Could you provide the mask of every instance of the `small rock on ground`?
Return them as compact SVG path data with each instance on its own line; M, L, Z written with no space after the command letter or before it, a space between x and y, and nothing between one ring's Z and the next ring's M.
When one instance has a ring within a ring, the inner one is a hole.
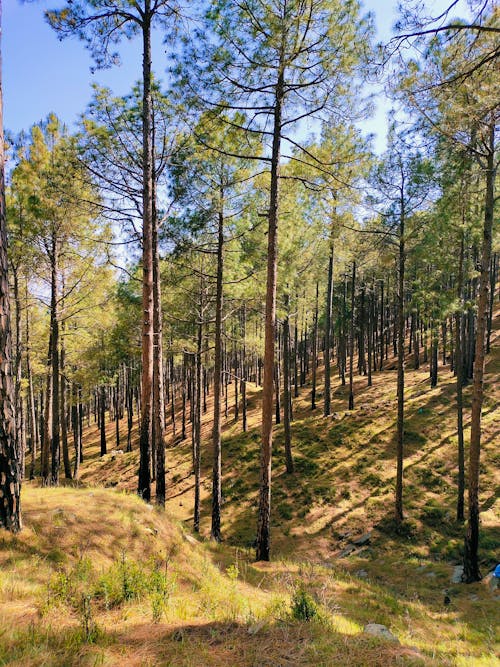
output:
M454 567L454 568L451 580L452 583L461 583L464 570L463 565L458 565Z
M385 639L400 644L399 639L394 635L393 635L387 627L381 624L375 623L368 623L364 628L364 632L373 636L380 637Z
M352 544L350 544L345 548L338 554L337 558L343 558L350 555L354 550L355 552L355 546Z
M355 575L360 578L367 578L368 576L368 572L365 570L362 569L355 572Z

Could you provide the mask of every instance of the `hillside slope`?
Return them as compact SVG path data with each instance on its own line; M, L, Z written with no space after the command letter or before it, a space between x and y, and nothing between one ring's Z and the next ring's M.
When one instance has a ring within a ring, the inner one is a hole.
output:
M395 373L391 359L369 389L365 378L356 377L355 411L347 411L347 392L338 382L333 388L333 417L327 420L309 408L310 387L305 386L294 403L293 445L296 473L285 474L282 426L276 427L273 494L273 563L254 563L252 543L255 536L259 438L259 388L249 388L249 430L244 434L230 410L223 432L223 545L208 542L210 509L210 399L204 419L202 521L200 540L191 535L193 491L190 438L180 443L168 433L168 509L163 513L135 498L137 451L100 457L96 424L86 429L80 482L52 490L25 483L23 493L25 531L18 535L0 534L0 665L219 665L267 667L309 665L497 665L498 597L486 581L468 586L451 582L455 567L460 564L464 527L454 522L456 486L456 430L454 408L454 379L449 367L440 367L438 387L430 390L427 367L407 371L405 487L406 523L398 533L392 525L395 415ZM484 575L496 564L499 530L498 390L500 377L497 312L496 335L487 368L481 482L482 527L480 551ZM370 636L363 631L367 623L385 624L401 643ZM113 443L114 425L109 424L108 440Z
M361 572L350 574L344 566L282 560L269 565L249 563L242 551L195 542L176 522L130 495L103 489L27 489L24 497L25 529L19 536L0 535L0 664L13 666L112 665L294 666L299 665L495 665L493 621L497 602L484 584L466 588L448 608L427 599L431 586L440 590L447 571L441 566L433 566L434 578L426 577L419 596L397 581L390 587ZM370 636L362 631L366 622L385 623L402 643ZM292 609L293 601L317 614L309 621Z

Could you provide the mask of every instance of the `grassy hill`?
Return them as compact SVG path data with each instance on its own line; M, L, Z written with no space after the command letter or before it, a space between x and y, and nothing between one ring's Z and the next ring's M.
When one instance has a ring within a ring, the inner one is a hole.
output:
M393 502L396 377L390 363L368 389L365 378L356 378L355 411L347 411L347 392L340 384L333 387L333 418L327 419L309 409L310 388L305 386L294 403L293 445L296 473L285 473L282 426L276 427L273 494L273 563L254 563L252 543L255 536L259 438L259 389L250 387L249 430L244 434L230 411L223 433L223 545L209 542L210 490L210 400L204 420L202 522L200 539L191 536L193 482L189 441L179 442L168 433L168 499L165 513L144 504L134 494L138 457L136 439L132 453L99 455L97 426L91 425L85 432L85 457L79 484L48 490L26 482L23 489L24 531L18 535L0 534L0 665L222 665L238 666L357 665L498 665L498 598L485 582L472 585L450 583L454 567L460 563L464 527L455 523L456 465L457 444L454 402L454 379L448 367L440 368L439 386L430 390L427 367L407 371L405 483L406 524L396 533L391 519ZM487 366L481 486L482 523L481 542L482 573L486 574L497 563L500 540L498 501L500 483L498 446L500 418L496 397L500 376L500 356L496 339ZM364 633L366 623L386 625L400 643ZM108 440L113 443L114 426L109 424Z

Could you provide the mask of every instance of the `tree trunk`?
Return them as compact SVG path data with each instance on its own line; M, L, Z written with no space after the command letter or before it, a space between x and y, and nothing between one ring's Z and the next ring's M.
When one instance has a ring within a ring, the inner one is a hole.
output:
M221 189L218 217L216 299L215 324L214 379L214 410L212 436L213 458L212 487L212 507L211 538L219 543L222 539L221 530L221 519L220 514L221 506L221 415L222 375L222 331L223 297L224 247L224 211L223 207L224 195L223 189Z
M155 466L155 496L156 504L161 507L165 507L166 489L165 466L165 442L164 437L165 421L163 357L161 294L158 237L158 220L156 212L155 189L153 181L153 303L154 354L153 359L153 447L156 454Z
M457 294L458 302L458 309L455 314L455 361L456 383L457 425L458 449L458 470L457 493L457 510L456 515L458 523L465 520L464 504L465 486L465 454L463 424L463 369L462 346L463 314L464 248L464 239L462 231L459 260Z
M316 286L316 293L315 306L313 330L313 340L312 344L313 348L312 357L312 379L311 402L311 408L312 410L316 409L316 395L317 373L318 340L318 315L319 285L317 281Z
M52 374L51 370L52 366L51 358L52 352L52 328L50 328L49 337L49 343L47 363L46 389L45 396L45 405L42 409L43 404L41 401L41 413L44 408L44 415L42 429L42 442L41 465L42 484L45 485L49 484L50 472L50 453L51 443L52 421L52 393L53 389Z
M51 252L51 305L50 309L51 327L51 360L52 366L51 370L52 378L52 421L51 444L52 461L51 476L52 484L57 485L59 480L60 454L60 388L59 375L60 371L59 364L59 328L57 307L58 299L58 288L57 284L58 272L58 246L55 234L53 234Z
M18 458L20 481L24 478L25 444L23 437L24 423L24 414L23 410L21 386L22 382L22 355L23 349L21 331L21 303L20 298L18 268L12 263L13 291L15 307L15 361L14 366L15 372L14 395L14 400L16 420L16 435L15 439L18 447Z
M29 310L27 307L26 312L26 365L28 384L28 409L30 428L31 463L29 476L30 480L35 479L35 471L37 452L39 445L39 435L38 422L36 414L35 400L32 368L31 363L30 342Z
M291 434L291 402L290 379L290 353L289 330L289 297L287 293L285 300L286 315L283 326L283 381L284 393L283 397L284 407L284 440L286 467L287 474L294 473L294 467L292 455Z
M71 412L72 418L73 440L75 455L73 474L73 479L77 480L79 475L80 453L80 440L79 427L78 404L77 384L73 384L72 393L72 401Z
M405 324L404 309L405 267L405 214L403 201L401 203L399 233L398 272L397 319L397 435L396 453L397 463L395 498L395 519L398 524L403 521L403 467L404 445L404 333Z
M246 305L244 302L242 313L242 354L241 369L242 375L241 388L242 410L242 428L243 432L247 432L247 371L246 348Z
M486 177L486 190L483 235L481 258L481 267L477 313L477 328L473 374L471 425L471 436L469 454L468 489L469 513L464 554L464 578L466 582L480 581L481 577L478 559L479 537L479 486L481 435L481 417L484 386L484 371L489 285L489 275L492 240L492 230L494 215L494 192L496 172L495 159L495 122L493 117L490 121Z
M328 417L331 413L331 323L332 309L333 287L333 272L334 250L333 240L330 240L330 249L328 265L328 271L325 312L325 336L324 363L325 367L324 376L324 401L323 416Z
M353 411L354 407L353 380L354 350L354 340L355 336L354 323L355 299L355 289L356 267L356 262L353 260L351 287L351 302L350 325L350 332L349 341L350 345L349 356L349 404L348 409Z
M65 374L65 356L64 333L64 321L61 326L62 331L61 342L60 360L61 380L60 411L61 409L61 433L62 441L63 461L65 477L67 479L72 479L72 475L68 444L68 432L67 409L67 384Z
M271 176L268 221L267 275L266 286L264 373L262 400L262 438L260 456L260 483L256 551L256 559L268 561L270 557L271 474L272 462L273 398L273 379L275 350L277 263L278 253L278 222L282 109L284 98L284 66L280 66L275 95L272 154L271 159Z
M142 380L141 403L140 456L138 484L138 494L148 503L151 497L151 461L153 418L153 386L154 340L153 239L153 168L152 125L151 66L151 7L150 0L144 0L144 13L142 23L143 51L143 91L142 130L143 154L142 159L143 177L142 192L143 214L143 232L142 236L143 246L143 279L142 302L143 311L142 330Z
M105 420L106 398L106 389L104 385L101 385L100 390L99 406L100 412L99 422L100 424L100 453L101 457L107 454L107 446L106 437Z
M8 270L6 219L4 180L4 146L2 108L1 68L0 70L0 407L0 498L0 526L14 532L19 531L22 527L20 498L21 492L21 485L19 477L19 470L18 453L15 438L15 423L11 330ZM0 25L1 23L1 4L0 6Z

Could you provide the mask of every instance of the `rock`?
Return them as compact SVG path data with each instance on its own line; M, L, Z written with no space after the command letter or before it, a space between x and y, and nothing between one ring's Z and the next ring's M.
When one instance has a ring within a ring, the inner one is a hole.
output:
M454 567L454 568L451 580L452 583L461 583L464 570L463 565L458 565Z
M368 572L365 570L362 569L355 572L355 575L360 578L364 578L363 579L368 577Z
M436 578L436 573L431 571L431 572L426 573L425 576L428 578Z
M475 594L473 594L469 596L469 600L475 602L479 601L479 596Z
M337 558L343 558L350 555L354 550L355 552L355 546L352 544L348 544L337 556Z
M184 534L183 536L184 538L189 544L194 545L198 545L198 541L192 536L188 534Z
M119 449L116 449L111 451L111 457L114 458L117 456L123 455L124 454L123 450Z
M154 506L151 504L146 504L145 506L148 511L152 511L154 510Z
M373 636L379 637L395 643L400 643L398 638L393 635L386 626L376 623L368 623L364 628L364 632Z
M370 531L366 533L357 538L352 540L353 545L361 546L369 543L371 539L371 531Z

